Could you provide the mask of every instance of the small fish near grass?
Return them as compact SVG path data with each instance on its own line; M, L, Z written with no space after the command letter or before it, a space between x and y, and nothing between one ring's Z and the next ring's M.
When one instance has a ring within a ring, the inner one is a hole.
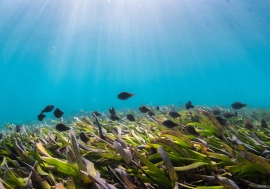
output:
M260 122L262 127L267 129L268 128L268 124L266 123L265 119L262 118Z
M146 113L150 111L151 110L147 108L147 107L143 105L139 107L140 112L145 113Z
M39 121L41 121L47 116L45 114L41 113L37 116L37 117Z
M55 114L53 115L57 118L61 118L63 115L65 113L58 108L56 108L53 113Z
M150 117L155 116L155 113L151 110L147 112Z
M246 119L244 121L244 125L247 129L251 129L255 128L253 124L251 123Z
M114 107L112 107L109 109L109 113L112 115L116 114Z
M21 128L20 125L16 125L15 130L16 132L20 132Z
M226 122L228 121L220 116L216 116L216 118L218 121L222 126L226 126L228 122Z
M127 114L126 117L129 121L134 122L135 120L134 116L131 114Z
M212 110L212 113L215 115L220 115L221 112L220 111L218 108L216 108Z
M191 101L189 101L185 104L185 108L189 110L190 108L194 108L194 106L193 106Z
M57 129L55 130L62 132L70 130L70 127L68 127L65 125L61 123L60 123L58 124L57 124L55 128Z
M166 120L162 122L162 126L163 125L168 128L173 128L177 126L178 126L180 125L170 120Z
M121 119L115 114L111 114L110 117L111 120L114 121L119 121Z
M97 111L92 112L93 115L98 116L98 117L102 115L102 114Z
M169 116L171 116L173 118L180 118L181 116L181 114L174 110L172 110L169 112Z
M224 112L223 115L224 118L228 118L235 117L237 116L237 112L233 113L229 112Z
M86 143L91 139L83 132L82 131L79 135L80 139L85 143Z
M200 135L195 129L193 126L185 126L184 128L187 134L188 134L196 136L200 136Z

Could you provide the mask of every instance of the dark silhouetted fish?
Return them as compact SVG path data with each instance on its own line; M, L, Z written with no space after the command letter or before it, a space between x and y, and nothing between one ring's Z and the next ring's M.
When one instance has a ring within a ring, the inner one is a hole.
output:
M20 132L20 126L18 125L16 125L15 131L18 132Z
M225 118L230 118L236 116L237 116L237 115L236 111L235 113L228 112L224 112L223 115Z
M261 126L264 128L268 128L268 124L266 123L265 119L261 119Z
M116 114L115 110L112 106L109 110L110 114L112 115Z
M133 115L131 114L129 114L126 116L128 120L133 122L134 120L135 122L135 119Z
M246 119L244 121L244 126L248 129L253 129L254 127L255 126Z
M60 123L61 124L57 124L55 128L57 128L55 129L61 132L65 131L70 130L70 127L65 126L64 124Z
M155 113L154 112L150 110L150 111L147 112L149 116L155 116Z
M219 115L220 114L220 110L216 108L212 110L212 113L215 115Z
M140 106L139 109L142 113L146 113L151 110L149 109L145 106Z
M180 115L177 111L174 110L171 110L169 113L169 115L173 118L181 117L181 113Z
M42 113L46 112L50 112L54 109L54 105L48 105L40 112Z
M194 107L191 103L193 102L189 101L185 104L185 108L189 110L190 108L194 108Z
M135 95L134 94L126 92L121 92L120 95L119 93L117 97L121 100L126 100L131 97Z
M1 132L0 135L0 141L3 137L3 134Z
M101 113L97 112L99 111L95 111L91 114L94 114L96 116L101 116Z
M79 135L80 139L85 143L87 143L90 139L85 133L81 132Z
M235 103L231 104L231 107L234 109L240 109L248 105L246 104L244 104L240 102L233 102Z
M185 126L185 129L186 133L191 134L189 135L199 136L199 134L195 129L193 126Z
M164 120L162 124L167 127L170 128L172 128L177 126L180 125L170 120L165 120L165 122Z
M218 121L222 126L226 126L227 124L227 120L222 118L223 117L217 116L216 117L216 118Z
M160 107L158 106L156 106L156 110L160 110Z
M47 116L45 115L41 113L37 116L39 121L41 121Z
M111 120L113 121L120 120L120 118L115 114L111 114L110 117Z
M57 107L54 111L54 116L57 118L61 118L64 113L65 112L63 112L58 108Z

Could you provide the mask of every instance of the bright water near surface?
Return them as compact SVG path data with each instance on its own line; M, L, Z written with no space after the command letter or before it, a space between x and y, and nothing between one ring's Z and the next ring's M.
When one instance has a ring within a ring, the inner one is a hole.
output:
M96 110L104 111L113 106L117 109L126 107L137 108L142 104L163 105L171 104L180 105L190 100L195 105L223 105L228 106L237 100L253 107L270 107L270 19L270 0L111 0L59 0L55 1L47 0L0 0L0 87L0 123L6 122L21 123L37 119L36 117L47 104L53 104L65 112L64 116L81 109L89 111ZM117 100L117 94L123 91L133 92L135 96L125 101Z

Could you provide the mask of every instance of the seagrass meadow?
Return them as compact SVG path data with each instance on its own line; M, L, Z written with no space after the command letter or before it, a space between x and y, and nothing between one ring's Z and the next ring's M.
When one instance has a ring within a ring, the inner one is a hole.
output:
M88 112L84 112L77 117L58 120L48 119L45 124L33 123L16 127L12 124L6 123L1 135L0 148L0 188L11 189L15 188L70 189L82 189L86 188L93 189L133 189L137 188L148 189L160 188L165 189L211 189L270 188L270 131L268 127L270 120L270 109L245 108L238 111L238 115L221 121L220 117L212 114L214 107L198 107L188 110L177 107L173 107L182 115L178 118L173 118L168 114L172 107L163 105L159 111L153 107L148 106L156 115L150 116L133 109L117 113L120 119L119 121L111 121L105 111L99 118ZM71 128L66 131L60 132L54 128L60 122ZM162 123L166 120L170 120L179 125L173 128L166 128ZM125 118L128 113L134 114L136 119L133 123ZM225 107L219 107L221 113L230 110ZM265 120L264 124L260 123L262 118Z

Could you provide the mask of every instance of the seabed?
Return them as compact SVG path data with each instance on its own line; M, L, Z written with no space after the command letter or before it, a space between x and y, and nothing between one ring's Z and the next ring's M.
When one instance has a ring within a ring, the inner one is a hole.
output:
M270 122L270 109L243 108L237 111L237 116L224 119L223 112L235 112L229 108L219 107L220 115L213 115L212 111L215 107L196 107L189 110L173 107L182 115L178 118L173 118L168 114L172 107L168 106L163 106L158 110L154 107L147 106L156 114L152 116L132 109L124 112L117 112L120 121L111 121L106 111L98 118L89 113L85 112L80 116L69 119L48 120L32 125L22 125L16 129L15 125L5 123L0 142L0 151L1 173L0 188L40 188L49 189L54 188L81 189L85 188L96 189L110 189L117 188L132 189L139 188L150 189L159 188L166 189L191 188L204 189L270 188L270 131L267 127ZM54 127L61 122L71 129L60 132ZM163 125L164 120L170 120L178 125L172 128L168 128ZM133 113L136 121L132 122L126 119L126 114ZM261 123L261 119L266 120L266 125Z

